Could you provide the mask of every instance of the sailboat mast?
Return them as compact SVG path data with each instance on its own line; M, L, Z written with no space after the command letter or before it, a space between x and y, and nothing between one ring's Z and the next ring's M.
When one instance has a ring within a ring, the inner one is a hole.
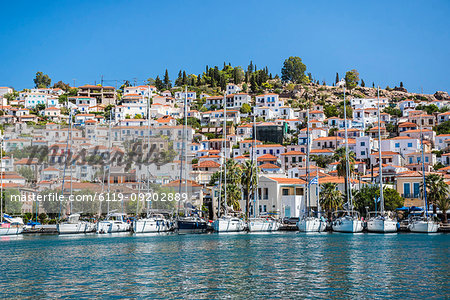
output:
M70 194L72 197L73 192L73 188L72 184L73 178L73 165L71 162L70 168L71 172L69 173L71 174L70 179ZM70 150L68 151L72 150L73 141L72 136L72 132L73 124L74 123L70 122L69 132L70 142ZM72 214L72 201L70 201L70 214ZM67 154L69 158L69 153L67 153ZM71 155L73 154L71 153L70 153Z
M381 121L380 108L379 89L379 85L377 88L378 109L378 139L379 147L378 145L379 151L379 179L380 199L380 212L384 214L384 200L383 189L382 172L383 174L382 167L382 163L381 142Z
M422 116L421 114L420 123L420 134L421 138L422 164L423 186L423 190L425 210L425 214L428 219L428 208L427 199L426 180L425 172L424 155L424 146L422 128Z
M223 137L223 146L224 164L223 163L224 169L224 198L225 216L227 216L227 212L228 208L227 203L227 168L226 164L227 160L227 144L226 146L227 140L227 130L226 117L227 111L226 94L224 94L224 100L223 98L224 104L224 108Z
M109 143L108 148L109 156L108 169L108 177L107 181L108 191L108 200L109 200L111 196L110 193L110 188L111 184L110 180L111 172L111 153L112 143L111 124L113 112L113 109L110 110L109 123L109 134L108 139ZM110 207L109 202L111 201L107 201L107 214L109 214L109 209Z
M185 189L186 199L188 196L188 192L187 183L188 177L187 158L187 138L188 140L187 135L187 86L185 86L185 91L184 110L184 130L183 130L185 134L184 135L184 151L185 159L184 157L185 171ZM186 206L186 204L184 208L185 210L185 215L187 215Z
M148 154L147 156L149 160L147 163L147 193L149 201L146 201L146 212L148 217L149 211L149 209L151 205L151 201L152 197L150 195L150 179L149 181L150 173L150 163L149 165L150 159L150 91L148 86L147 108L147 146Z
M253 118L254 128L253 127L254 144L252 154L252 158L254 162L255 166L256 178L256 186L254 189L254 217L259 216L259 209L258 190L258 179L256 152L256 117L255 114ZM258 214L257 212L258 209Z
M63 178L62 183L61 192L64 198L64 191L65 177L67 165L67 155L69 144L69 134L67 137L65 155L66 153L66 157L64 165L63 174ZM61 219L62 207L62 203L60 200L60 203L58 219ZM70 109L69 110L69 125L68 130L71 125L72 117L72 113ZM38 203L36 203L36 221L37 219L37 215ZM69 107L68 103L67 102L67 107Z
M321 210L319 198L320 194L319 178L319 172L317 164L316 167L316 175L317 179L316 190L317 209L317 217L321 216L320 215L320 210Z
M351 207L352 213L353 211L353 207L351 193L350 175L349 164L349 157L348 138L347 125L346 104L346 93L345 84L343 89L344 93L344 119L345 139L345 149L346 167L347 187L347 193L346 198L347 196L347 202Z
M309 127L310 120L309 119L309 99L308 97L307 108L307 113L306 117L307 127L307 134L306 161L306 165L307 185L307 201L306 205L307 215L310 216L310 184L309 167L309 163L310 149L309 151L310 146Z
M0 222L3 222L3 162L3 154L2 156L3 148L3 136L1 136L0 139L0 180L1 178L0 187Z

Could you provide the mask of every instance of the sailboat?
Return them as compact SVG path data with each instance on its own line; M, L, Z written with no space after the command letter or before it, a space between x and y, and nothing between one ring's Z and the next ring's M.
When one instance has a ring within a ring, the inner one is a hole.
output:
M258 191L258 175L256 175L256 186L254 194L254 200L253 211L254 217L249 219L247 223L247 227L249 232L266 232L277 231L281 225L278 221L270 217L261 216L259 204ZM254 137L252 153L252 161L257 165L256 150L256 120L254 115L253 124L254 122L253 133Z
M351 190L351 184L349 162L349 157L347 125L346 112L345 84L345 80L341 80L341 82L337 85L343 85L344 95L344 117L345 139L345 145L346 167L346 184L347 192L346 196L347 200L345 207L345 211L340 211L334 212L338 217L332 224L333 231L340 232L347 232L351 233L362 232L363 228L359 213L354 210Z
M107 214L106 219L98 222L96 231L101 234L106 233L125 232L131 230L131 226L125 213L116 213L114 209L114 211L110 211L109 204L110 201L107 201ZM114 113L114 109L113 109L110 116L109 121L109 153L111 153L112 145L111 122L112 116ZM108 173L108 177L107 181L108 185L108 195L110 195L111 189L111 160L109 160Z
M369 232L390 233L397 231L397 220L392 218L385 212L384 207L383 181L382 159L381 146L381 121L380 110L379 91L379 87L377 88L378 108L378 126L379 162L379 179L380 199L379 197L380 205L380 211L370 212L369 211L367 225L367 229Z
M219 190L219 199L218 212L219 218L214 221L212 226L215 232L237 232L245 230L245 223L240 219L236 217L228 216L227 193L227 169L226 165L227 157L227 131L226 116L227 112L226 108L227 104L226 101L226 97L224 94L223 107L224 112L223 131L223 145L222 150L223 156L223 160L224 184L223 183L224 191L224 195L223 199L225 210L224 216L221 216L221 201L222 199L221 194L221 190ZM220 177L219 184L219 188L222 181Z
M95 231L95 225L92 223L84 221L80 221L81 214L79 213L72 214L72 201L70 201L70 214L65 222L59 222L56 226L57 230L59 234L82 234ZM70 110L69 117L69 131L67 139L66 149L65 153L69 159L69 141L72 148L72 113ZM67 159L66 159L63 172L62 191L64 194L64 189L65 177L67 165ZM73 192L72 188L73 174L73 169L71 164L70 181L70 195L72 196ZM69 107L69 105L66 106Z
M147 204L147 216L144 218L135 220L133 223L133 233L149 233L166 232L172 229L170 220L166 220L162 214L149 214L149 210L151 205L151 201L145 201ZM147 111L148 115L147 118L148 122L147 127L147 133L148 149L150 152L150 95L147 102ZM150 193L150 177L149 166L147 166L147 195L151 194ZM138 215L139 198L137 202L136 213L136 219ZM140 183L139 181L138 191L138 195L140 195Z
M407 228L412 232L423 233L434 233L438 231L439 224L434 220L432 216L429 216L428 211L427 195L426 184L425 172L424 155L424 147L422 129L422 119L420 119L421 148L422 154L422 165L423 187L423 191L424 211L424 215L420 217L416 217L411 220Z
M304 232L316 232L325 231L326 227L326 223L321 220L318 216L311 215L311 206L310 187L312 183L318 184L319 175L318 170L315 178L310 181L309 163L310 153L310 147L309 124L310 123L309 116L309 102L308 102L306 119L307 125L307 129L306 162L306 174L307 180L306 184L307 192L307 197L304 197L305 201L305 205L306 213L298 220L297 225L299 231ZM317 203L319 203L319 198L317 198Z
M179 234L188 233L203 233L207 231L208 225L204 219L200 217L197 211L191 212L189 216L185 204L184 205L184 215L182 218L179 213L181 200L178 204L176 225L176 229ZM182 185L184 181L185 185L185 190L186 196L188 195L187 190L187 136L186 132L187 128L187 87L185 88L184 111L184 127L182 133L182 149L180 157L180 174L179 193L181 196ZM184 180L183 180L183 168L185 171ZM184 160L184 169L183 167L183 159Z
M80 217L81 217L80 213L69 214L67 221L57 224L57 230L59 234L78 234L87 233L95 231L95 227L92 223L84 221L80 221Z

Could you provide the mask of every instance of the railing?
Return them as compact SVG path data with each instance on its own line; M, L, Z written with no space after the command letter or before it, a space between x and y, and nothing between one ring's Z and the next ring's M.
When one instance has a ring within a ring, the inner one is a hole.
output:
M417 193L406 193L402 194L402 197L405 198L421 198L421 193L419 192Z

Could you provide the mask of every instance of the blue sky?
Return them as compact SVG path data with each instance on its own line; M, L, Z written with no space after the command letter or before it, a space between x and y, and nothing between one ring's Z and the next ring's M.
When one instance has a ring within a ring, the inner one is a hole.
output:
M401 80L409 91L433 93L437 90L449 91L450 81L450 1L282 1L116 1L3 1L0 22L0 86L12 86L19 89L32 87L35 73L41 71L49 75L53 82L60 80L78 85L99 82L102 74L105 80L142 80L162 74L167 67L173 81L180 68L195 74L203 72L206 65L223 65L224 61L246 67L251 59L258 67L268 66L271 73L279 73L284 59L290 56L300 56L315 78L331 83L337 71L341 76L348 70L356 68L367 85L378 84L382 87L398 85ZM104 83L114 85L114 81Z

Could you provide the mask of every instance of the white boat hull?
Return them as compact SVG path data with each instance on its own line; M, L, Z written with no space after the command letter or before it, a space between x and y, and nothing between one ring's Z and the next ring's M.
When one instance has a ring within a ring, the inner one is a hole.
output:
M213 227L214 231L219 232L236 232L243 231L245 228L245 224L242 220L236 219L218 219L213 222Z
M22 226L20 227L8 227L10 228L4 227L0 227L0 236L13 235L17 235L22 233L23 232L23 228Z
M250 220L248 223L248 230L251 232L267 232L276 231L280 228L280 223L274 220Z
M310 218L304 218L300 220L297 222L297 226L300 232L322 232L326 230L326 223L321 220L321 219L313 217L308 217Z
M57 224L57 230L59 234L82 234L91 232L95 231L95 225L87 222L80 222L75 224L69 223L65 223Z
M340 232L354 233L361 232L363 231L362 220L344 218L340 218L333 222L333 223L332 227L333 231Z
M170 221L166 220L145 219L141 219L136 221L133 223L133 231L136 233L149 233L166 232L170 230L171 226Z
M434 233L438 231L438 223L430 220L419 220L417 221L413 221L408 227L411 232L424 233Z
M385 219L385 220L377 218L373 218L375 219L370 219L367 223L367 229L369 232L384 233L390 233L397 232L397 221L390 219Z
M112 221L100 221L97 226L97 233L106 233L125 232L130 231L131 227L129 223L124 222Z

